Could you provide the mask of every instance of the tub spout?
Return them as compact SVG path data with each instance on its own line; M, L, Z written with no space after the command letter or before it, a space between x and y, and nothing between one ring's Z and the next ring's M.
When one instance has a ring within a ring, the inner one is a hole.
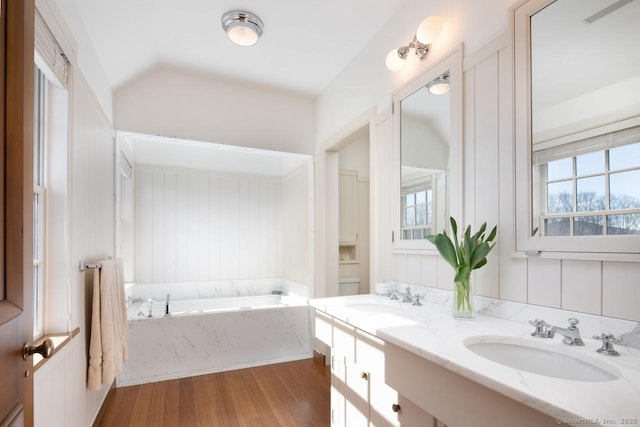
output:
M171 316L170 309L170 293L167 293L166 297L165 310L165 317L169 317Z

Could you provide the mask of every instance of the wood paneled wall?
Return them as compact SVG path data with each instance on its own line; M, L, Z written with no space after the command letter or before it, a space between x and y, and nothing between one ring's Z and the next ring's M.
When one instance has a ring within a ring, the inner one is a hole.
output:
M308 266L308 181L304 167L286 178L244 175L143 165L137 165L135 176L135 243L136 283L153 283L284 277L305 283L309 281Z
M640 275L640 263L557 259L530 258L514 252L514 177L512 124L513 116L510 51L505 44L498 43L495 49L483 49L483 55L475 55L470 62L465 59L464 88L464 221L476 227L484 222L498 225L499 243L489 256L487 265L475 273L476 291L482 295L533 304L632 320L640 321L640 289L637 279ZM392 266L383 267L382 278L451 289L453 276L452 269L438 257L416 254L392 253ZM379 123L378 157L389 151L391 142L384 129L391 126L390 118ZM376 251L381 256L390 249L386 241L389 228L381 223L378 228L383 246ZM391 177L390 165L379 159L382 168L376 173ZM384 188L379 187L377 194L378 206L386 204Z
M308 168L303 166L295 170L282 180L282 202L283 219L282 238L283 268L282 277L286 279L301 283L312 283L313 273L313 260L309 257L311 244L310 231L312 227L310 220L310 178Z

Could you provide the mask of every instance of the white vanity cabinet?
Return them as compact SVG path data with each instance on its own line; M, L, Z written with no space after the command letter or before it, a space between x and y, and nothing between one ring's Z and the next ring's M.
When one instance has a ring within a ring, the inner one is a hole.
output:
M422 409L436 414L438 418L446 421L447 427L463 427L467 426L486 427L551 427L559 424L555 419L449 370L390 343L386 342L385 349L387 383L401 393L411 396L411 400Z
M316 338L331 348L331 370L332 374L331 391L331 419L333 427L385 427L402 426L407 427L434 426L435 419L386 383L385 342L342 321L320 312L316 311L315 325Z

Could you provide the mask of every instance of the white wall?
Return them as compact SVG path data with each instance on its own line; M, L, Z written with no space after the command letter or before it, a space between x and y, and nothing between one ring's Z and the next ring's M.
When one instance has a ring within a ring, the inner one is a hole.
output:
M91 262L103 259L114 254L114 188L113 173L114 135L112 126L81 73L77 73L74 89L73 106L74 111L71 171L72 195L71 225L72 247L71 271L72 301L72 328L80 327L81 331L66 362L69 374L67 378L70 383L66 391L66 426L85 426L90 424L97 414L108 390L106 386L97 391L86 390L87 355L90 316L90 301L93 278L91 273L82 273L77 270L77 263L81 259Z
M435 131L428 121L415 116L410 116L405 119L403 116L401 133L402 137L401 162L402 166L409 166L421 168L446 170L449 162L449 142L442 139L440 135Z
M135 202L135 239L136 283L155 283L280 277L282 269L282 213L281 209L282 189L280 179L256 176L245 176L205 171L136 165L134 198Z
M486 221L492 226L498 225L499 244L489 256L487 265L475 273L476 291L482 295L588 313L640 321L640 290L635 279L640 272L640 264L560 259L539 259L513 254L514 228L513 165L512 161L513 143L510 124L513 115L509 71L511 65L509 51L504 47L469 65L465 73L465 146L464 150L465 176L465 223L477 227ZM392 264L386 274L387 278L413 283L449 288L452 284L451 268L438 257L424 255L392 254Z
M303 166L284 178L175 168L162 166L136 165L134 198L135 202L135 277L137 283L189 282L240 279L275 278L281 277L309 284L309 264L308 253L309 231L308 225L309 198L307 168Z
M282 242L283 246L282 251L283 255L282 264L283 268L282 277L286 279L301 283L309 284L313 283L312 235L312 211L311 176L309 167L303 166L293 171L282 179L282 209L283 225L282 229L283 237Z
M52 31L67 56L75 67L82 70L84 76L99 105L110 122L113 120L112 111L112 90L91 43L74 0L36 0L36 6Z
M109 122L81 73L75 71L72 101L74 107L71 150L69 156L71 207L68 221L71 246L71 257L67 265L68 271L70 308L68 321L71 329L80 328L80 333L58 353L34 374L34 383L37 391L34 396L36 422L52 426L69 427L85 427L92 424L108 391L106 386L97 391L89 391L86 387L86 382L89 326L91 318L89 301L91 297L92 274L79 272L78 263L81 259L92 262L105 258L113 253L113 133ZM66 332L54 323L48 333ZM55 227L63 227L65 221L58 223ZM58 289L59 283L49 283Z
M370 174L369 137L368 131L355 140L347 145L339 151L339 169L355 171L358 173L358 178L369 178Z
M68 154L62 146L51 147L57 152L47 153L56 169L49 172L55 175L51 182L54 193L49 197L59 215L50 219L55 230L51 230L50 238L56 239L54 261L48 283L51 298L48 304L55 312L48 320L57 319L45 325L47 333L66 332L67 326L73 329L80 328L80 333L34 374L34 414L37 425L68 427L85 427L92 424L108 391L108 386L95 392L86 389L88 342L90 319L87 302L91 295L91 274L78 272L79 259L91 261L102 259L114 253L113 230L113 134L111 122L111 91L78 17L74 2L70 0L36 0L37 7L70 60L72 68L68 89L71 106Z
M472 53L497 36L507 30L507 13L509 5L515 3L515 0L453 0L444 2L432 0L408 0L401 11L390 19L368 44L319 96L317 106L317 144L324 142L330 135L334 135L359 115L373 107L382 112L391 106L391 94L417 75L426 70L452 50L464 42L466 51ZM444 27L428 58L424 62L411 61L401 72L393 73L386 69L384 62L387 54L391 49L407 44L412 38L419 23L425 18L436 14L444 19Z
M312 97L198 75L172 69L155 68L116 90L114 94L114 124L118 130L212 142L303 154L313 154L315 130L315 105Z
M435 5L415 0L406 4L414 13L395 16L320 96L318 102L318 151L325 140L373 105L379 110L372 146L373 254L376 281L395 280L450 289L454 280L452 270L440 257L408 253L393 253L391 243L391 209L394 204L389 196L392 179L392 116L389 111L392 92L433 64L442 53L455 48L462 40L465 44L464 103L464 222L477 226L485 221L498 225L499 244L489 256L488 264L476 273L477 292L483 295L547 306L640 321L640 289L637 285L640 264L560 259L535 259L514 253L513 140L513 116L510 51L507 47L507 11L511 1L475 2L460 0ZM419 20L432 14L444 16L445 28L430 57L422 64L414 64L396 75L384 70L384 55L395 45L409 40Z

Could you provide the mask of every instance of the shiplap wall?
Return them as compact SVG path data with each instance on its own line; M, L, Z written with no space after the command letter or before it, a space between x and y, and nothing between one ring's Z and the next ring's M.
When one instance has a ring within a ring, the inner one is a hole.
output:
M475 273L476 293L483 295L522 302L632 320L640 321L640 267L638 263L528 258L522 255L514 255L514 179L512 122L513 118L510 51L499 43L497 48L480 57L476 56L470 65L465 59L464 88L464 182L465 222L476 227L486 221L492 225L497 224L499 243L489 256L487 265ZM439 257L404 253L392 253L388 242L389 226L379 222L376 231L384 245L375 251L381 259L390 255L391 265L380 264L378 277L451 289L454 271ZM392 142L390 137L391 117L382 117L378 122L377 152L380 177L391 177L391 165L383 159L390 151ZM377 205L381 207L390 202L382 185L377 191Z
M55 150L63 149L49 155L68 156L68 172L69 210L63 214L69 219L57 217L58 221L50 224L57 229L56 234L62 241L55 243L70 249L70 259L66 259L66 272L64 277L57 277L48 283L48 292L54 295L48 306L57 315L67 317L66 302L60 302L62 298L70 302L70 314L63 327L59 321L46 326L48 333L59 333L67 330L67 322L70 329L80 328L80 333L65 346L51 359L34 373L34 414L37 426L43 422L50 426L78 427L92 425L110 387L104 387L98 391L88 391L86 386L88 337L90 332L93 271L82 273L78 270L78 261L95 262L114 254L114 202L113 155L114 151L113 128L80 70L72 67L72 76L69 87L72 116L68 154L62 146L50 147ZM63 190L56 197L66 197Z
M312 260L309 256L310 240L310 229L311 225L309 220L310 210L310 187L309 171L306 165L298 168L282 179L282 213L283 217L282 236L282 248L283 258L282 262L283 272L282 277L286 279L301 283L312 283L313 272L312 265Z
M137 165L135 177L135 241L136 283L154 283L285 277L308 284L308 182L306 168L299 169L287 178L244 175L143 165Z

